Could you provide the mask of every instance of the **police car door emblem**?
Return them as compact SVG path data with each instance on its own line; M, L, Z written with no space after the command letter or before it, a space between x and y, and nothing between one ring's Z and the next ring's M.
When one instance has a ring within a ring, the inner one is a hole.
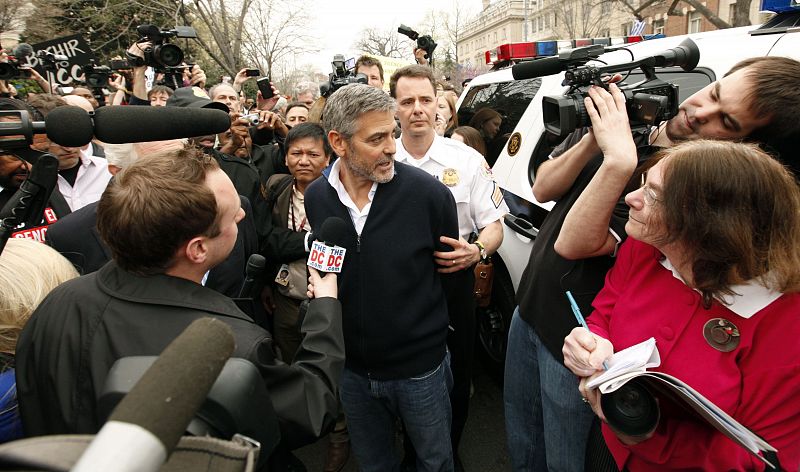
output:
M447 168L443 170L442 177L441 181L448 187L452 187L456 186L459 182L459 176L457 170L452 168Z
M513 157L517 154L521 147L521 140L522 138L520 132L514 132L511 136L508 142L507 147L507 151L509 155Z

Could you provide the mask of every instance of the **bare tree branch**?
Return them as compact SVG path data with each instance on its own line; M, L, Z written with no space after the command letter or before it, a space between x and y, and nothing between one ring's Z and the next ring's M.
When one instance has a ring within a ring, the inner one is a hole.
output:
M366 28L362 30L361 37L355 44L354 47L363 51L366 53L380 56L401 58L404 56L409 57L411 52L404 40L408 38L402 37L396 30L396 26L391 27L383 30L376 28Z

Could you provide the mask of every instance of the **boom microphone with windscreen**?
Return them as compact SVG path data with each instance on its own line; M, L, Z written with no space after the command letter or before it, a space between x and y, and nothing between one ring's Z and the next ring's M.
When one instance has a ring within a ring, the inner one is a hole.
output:
M78 472L113 470L119 472L138 471L143 472L158 471L176 445L196 411L200 408L221 370L234 351L235 343L232 331L224 322L210 318L202 318L195 321L170 343L129 394L125 396L72 470Z
M78 107L69 106L55 108L45 118L45 128L49 139L58 144L70 147L80 147L90 142L93 136L106 143L117 144L168 140L221 133L230 128L230 119L227 113L220 110L204 108L158 107L140 106L122 106L102 107L96 110L92 116Z

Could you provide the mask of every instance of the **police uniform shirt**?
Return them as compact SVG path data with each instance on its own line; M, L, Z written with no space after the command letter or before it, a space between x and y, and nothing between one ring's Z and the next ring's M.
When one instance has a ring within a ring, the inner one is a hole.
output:
M487 162L477 151L462 143L451 139L435 136L433 143L422 158L416 159L405 150L401 139L397 140L395 159L400 162L415 166L425 171L447 186L453 195L457 205L459 228L459 234L466 239L473 233L498 220L509 211L503 199L502 191L495 181Z

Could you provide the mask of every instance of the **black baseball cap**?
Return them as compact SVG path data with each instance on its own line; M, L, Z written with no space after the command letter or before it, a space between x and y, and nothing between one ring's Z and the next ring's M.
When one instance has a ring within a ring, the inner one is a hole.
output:
M221 110L228 113L229 109L225 104L211 101L207 93L201 87L183 87L175 90L173 94L167 101L167 106L182 107L205 108L212 108Z

